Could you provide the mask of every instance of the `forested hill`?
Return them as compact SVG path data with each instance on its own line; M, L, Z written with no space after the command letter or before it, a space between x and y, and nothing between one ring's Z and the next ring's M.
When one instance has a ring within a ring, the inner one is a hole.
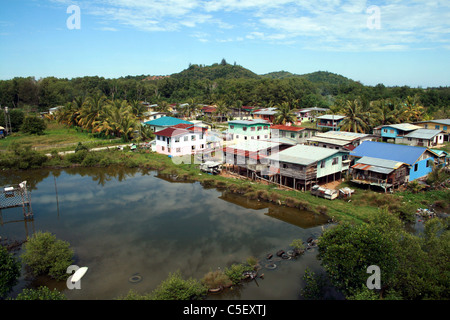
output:
M286 71L276 71L278 72L273 72L261 75L262 77L272 79L283 79L296 77L305 79L311 82L316 83L326 83L334 85L346 85L356 82L353 80L348 78L341 75L325 71L317 71L312 73L304 74L294 74L290 72Z
M210 80L225 79L232 79L251 78L255 79L260 77L253 72L241 66L228 64L224 59L220 64L216 63L210 66L206 66L202 65L192 64L186 69L178 73L173 74L170 76L176 79L186 78L192 80L202 80L206 79Z

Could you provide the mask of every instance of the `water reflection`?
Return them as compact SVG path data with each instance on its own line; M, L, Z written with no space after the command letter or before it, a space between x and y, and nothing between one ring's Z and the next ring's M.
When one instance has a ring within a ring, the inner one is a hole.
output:
M76 264L90 267L82 282L82 290L64 290L69 299L114 299L132 289L144 293L152 291L172 272L180 270L184 276L200 279L209 271L229 266L233 263L245 261L250 256L256 257L263 262L267 254L282 249L286 250L293 239L303 239L320 234L322 225L326 224L326 218L291 208L278 207L270 203L248 200L242 196L213 189L204 189L199 182L174 183L171 178L152 171L122 168L74 168L62 170L41 170L3 174L0 178L0 186L25 180L33 185L32 200L35 230L50 231L58 238L69 242L76 253ZM267 270L263 280L246 284L242 290L212 297L230 299L297 299L302 277L305 267L315 269L319 266L314 253L307 253L296 261L281 261L278 270ZM23 224L13 223L0 226L0 235L12 237L24 237ZM35 285L45 280L39 278L31 282L24 278L14 292L18 293L24 286ZM128 282L129 277L136 273L142 274L143 280L136 284ZM51 282L47 285L57 285Z

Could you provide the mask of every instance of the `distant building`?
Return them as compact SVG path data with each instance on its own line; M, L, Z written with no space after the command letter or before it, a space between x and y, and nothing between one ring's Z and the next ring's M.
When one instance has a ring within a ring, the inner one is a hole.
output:
M442 130L428 129L418 129L411 132L406 135L401 139L396 139L396 143L401 143L416 146L433 147L444 143L444 134Z
M269 108L264 108L253 111L253 118L256 119L261 120L265 120L271 123L273 123L277 112L277 108L271 107Z
M316 124L317 128L322 129L328 130L339 131L341 123L345 117L346 116L338 115L334 115L326 114L328 115L324 115L316 117Z
M281 125L273 125L270 127L271 135L271 139L284 139L291 140L295 144L304 144L307 140L309 138L315 135L318 129L313 129L301 127Z
M143 115L143 117L142 122L146 122L158 119L162 117L168 116L167 115L167 114L163 112L159 112L151 111L149 112L145 112Z

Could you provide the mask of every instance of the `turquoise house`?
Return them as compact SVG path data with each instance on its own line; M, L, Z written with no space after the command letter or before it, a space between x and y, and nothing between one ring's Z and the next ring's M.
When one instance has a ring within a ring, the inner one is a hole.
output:
M232 121L228 121L228 127L226 139L227 141L231 141L236 143L241 142L255 140L266 140L270 139L270 122L263 120L234 120Z
M402 138L406 135L418 129L420 129L420 127L412 124L407 123L403 123L401 124L397 124L387 125L381 126L376 128L383 141L386 141L390 139L397 139Z

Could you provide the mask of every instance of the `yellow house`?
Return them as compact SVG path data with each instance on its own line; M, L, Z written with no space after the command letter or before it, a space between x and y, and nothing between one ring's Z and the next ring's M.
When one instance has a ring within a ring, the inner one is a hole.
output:
M423 121L415 123L417 125L423 127L421 128L430 129L441 130L444 134L444 141L450 141L449 137L450 135L450 119L436 119L438 120L433 120Z

